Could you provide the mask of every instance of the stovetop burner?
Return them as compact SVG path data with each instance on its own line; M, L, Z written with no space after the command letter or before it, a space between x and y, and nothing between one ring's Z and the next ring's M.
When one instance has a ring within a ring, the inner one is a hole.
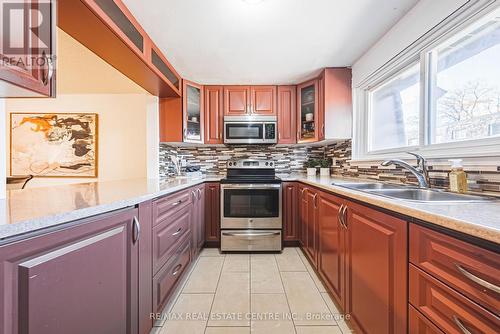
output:
M271 160L239 159L241 160L229 160L227 166L227 176L220 183L230 183L235 184L239 183L244 184L272 184L281 183L281 179L275 176L275 162Z

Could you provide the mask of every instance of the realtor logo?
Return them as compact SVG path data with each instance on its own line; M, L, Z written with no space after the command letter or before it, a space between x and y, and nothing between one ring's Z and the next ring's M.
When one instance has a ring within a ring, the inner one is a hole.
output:
M34 2L16 1L3 1L1 8L1 33L0 54L5 65L14 65L18 66L20 62L27 68L46 66L46 62L51 60L51 25L52 5L50 1L38 1Z

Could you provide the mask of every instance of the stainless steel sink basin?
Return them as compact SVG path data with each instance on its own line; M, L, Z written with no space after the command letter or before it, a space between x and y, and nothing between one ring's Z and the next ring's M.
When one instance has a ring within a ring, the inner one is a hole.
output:
M407 187L400 185L391 184L379 183L336 183L335 185L358 190L373 190L394 189L404 189Z
M411 201L432 203L433 202L480 202L496 200L496 198L491 197L452 193L438 190L419 188L400 185L377 183L336 183L335 185L344 187L390 198Z
M475 202L490 201L494 198L487 197L463 194L457 194L448 192L426 189L413 188L409 189L389 189L373 191L366 190L371 193L393 198L412 201L427 202Z

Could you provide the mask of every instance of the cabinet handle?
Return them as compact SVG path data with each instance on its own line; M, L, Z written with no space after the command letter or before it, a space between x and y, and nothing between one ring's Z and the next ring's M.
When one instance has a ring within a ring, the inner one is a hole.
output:
M342 219L341 213L344 207L344 204L342 204L338 211L338 213L337 217L340 224L341 225L345 228L345 226Z
M182 203L182 200L178 200L177 202L173 203L172 202L172 206L176 206Z
M300 130L298 130L297 133L297 139L299 140L301 138L300 135Z
M318 206L317 205L317 195L318 195L316 192L313 198L314 209L315 208L316 210Z
M194 189L193 191L191 191L193 200L194 202L197 198L195 197L197 197L196 195L196 191Z
M470 280L479 285L496 293L500 293L500 287L481 278L476 276L468 271L463 267L459 264L455 263L454 265L460 273Z
M464 334L472 334L472 332L470 332L458 317L454 315L453 318L453 319L455 323L459 328L462 332Z
M302 199L303 198L304 190L305 192L306 188L302 188L300 195Z
M197 190L198 194L198 200L201 200L201 189L199 189Z
M183 133L184 135L184 139L187 139L187 129L184 129Z
M182 230L182 227L180 227L177 231L172 234L172 236L176 236L180 234Z
M324 136L325 124L323 124L321 130L321 137L323 137Z
M134 245L139 239L140 235L140 225L138 220L137 217L134 216L133 220L132 231L132 239Z
M176 276L179 272L182 267L182 264L179 264L175 266L172 272L172 276Z
M42 80L43 85L46 86L49 84L53 76L54 70L54 68L51 60L44 52L44 57L45 61L47 64L47 75Z
M347 211L348 207L349 206L345 205L342 211L341 216L342 216L342 220L344 227L347 231L348 228L347 221Z

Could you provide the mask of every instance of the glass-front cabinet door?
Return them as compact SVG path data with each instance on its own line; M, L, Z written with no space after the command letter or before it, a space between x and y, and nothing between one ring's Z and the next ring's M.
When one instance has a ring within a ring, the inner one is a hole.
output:
M298 86L298 121L297 142L309 142L316 141L318 137L317 133L318 121L318 83L316 79L305 83Z
M184 142L203 143L204 128L203 127L203 86L188 81L184 81L183 86L183 116L184 120L183 135Z

